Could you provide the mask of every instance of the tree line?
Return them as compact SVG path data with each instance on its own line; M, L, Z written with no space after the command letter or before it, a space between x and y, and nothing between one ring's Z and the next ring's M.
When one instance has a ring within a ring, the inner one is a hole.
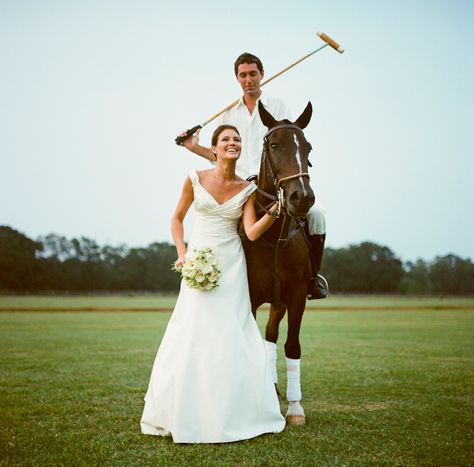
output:
M177 255L174 246L166 242L157 242L141 248L130 248L124 245L116 247L98 245L96 241L83 237L69 239L63 236L52 234L34 240L9 226L0 226L0 292L51 291L91 292L96 291L130 291L175 292L179 289L180 276L170 269ZM420 260L404 263L387 247L369 241L339 249L326 248L322 272L328 280L331 292L348 293L395 293L412 294L467 295L474 294L474 265L470 259L464 259L454 255L439 256L431 261Z

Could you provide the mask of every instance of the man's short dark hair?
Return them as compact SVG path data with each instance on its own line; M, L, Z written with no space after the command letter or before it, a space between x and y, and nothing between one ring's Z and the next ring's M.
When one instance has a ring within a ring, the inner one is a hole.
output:
M236 60L234 64L234 70L236 77L238 73L238 68L240 64L251 64L255 63L256 64L259 71L263 74L264 72L263 65L260 59L254 55L246 52L246 53L241 54Z

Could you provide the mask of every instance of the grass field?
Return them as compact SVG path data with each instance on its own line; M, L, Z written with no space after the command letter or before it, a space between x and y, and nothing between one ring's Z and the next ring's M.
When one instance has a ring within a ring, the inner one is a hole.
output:
M23 310L43 311L54 310L91 311L100 310L104 311L109 310L136 310L140 311L167 310L171 311L176 301L176 295L141 295L131 294L129 295L75 296L53 296L49 295L39 296L32 295L14 296L0 296L0 311ZM374 309L389 310L419 310L423 309L432 310L439 309L443 310L466 309L474 311L474 298L456 297L423 297L375 295L369 296L331 296L328 300L308 301L306 310L366 310ZM261 308L267 309L268 305Z
M301 336L303 404L308 415L305 427L287 427L282 434L264 436L244 442L219 445L175 445L168 439L142 436L139 430L143 399L155 354L170 313L134 312L0 312L1 391L0 460L2 465L253 465L443 465L474 465L474 300L400 299L393 297L337 297L326 301L325 308L360 310L305 313ZM24 309L30 307L153 308L172 305L175 298L144 297L0 297L0 309ZM279 375L284 389L283 342L279 342ZM267 314L259 313L259 325L263 328ZM368 309L386 307L388 311L363 311L364 305Z

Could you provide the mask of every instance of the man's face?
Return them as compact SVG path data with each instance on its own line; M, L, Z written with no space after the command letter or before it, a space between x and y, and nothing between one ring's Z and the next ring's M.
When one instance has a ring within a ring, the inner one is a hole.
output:
M237 79L244 93L244 95L248 95L254 97L258 97L260 94L260 85L263 75L259 70L255 63L250 64L246 63L238 65L237 75Z

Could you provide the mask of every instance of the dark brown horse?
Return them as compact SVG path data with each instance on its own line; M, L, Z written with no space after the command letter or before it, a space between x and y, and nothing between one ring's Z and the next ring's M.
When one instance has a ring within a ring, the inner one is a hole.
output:
M315 200L313 192L309 184L308 157L311 148L302 131L309 123L312 113L312 107L310 102L300 117L293 123L287 120L277 122L267 111L260 102L258 108L262 122L269 129L265 136L258 182L257 201L259 216L265 215L265 210L277 199L281 200L281 215L268 231L258 240L253 242L243 236L243 244L246 256L252 310L255 316L258 307L264 303L271 303L271 308L265 334L267 351L276 383L276 344L281 320L288 310L288 333L284 348L287 362L287 373L288 377L287 394L289 405L286 416L288 423L304 424L304 412L299 402L301 398L299 371L299 363L301 352L299 339L300 327L306 302L308 286L311 276L311 269L308 246L305 239L303 225L305 216Z

